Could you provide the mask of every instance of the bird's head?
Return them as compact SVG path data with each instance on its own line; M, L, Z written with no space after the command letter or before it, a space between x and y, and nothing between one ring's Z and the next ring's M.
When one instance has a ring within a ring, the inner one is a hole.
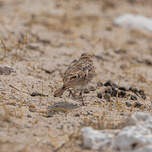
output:
M80 59L88 59L92 58L92 55L87 53L82 53Z

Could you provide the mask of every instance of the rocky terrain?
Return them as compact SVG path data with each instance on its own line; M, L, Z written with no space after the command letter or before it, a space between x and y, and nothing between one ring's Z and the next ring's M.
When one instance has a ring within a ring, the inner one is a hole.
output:
M151 18L152 3L151 0L125 0L121 1L115 0L50 0L0 0L0 152L52 152L94 152L98 151L111 152L148 152L152 151L152 145L151 141L152 135L150 125L151 127L152 77L152 31L145 26L130 26L117 25L115 21L118 17L128 13L137 15L141 15L149 19ZM53 96L55 90L62 86L62 75L72 60L79 58L84 51L94 55L93 59L96 70L96 76L84 91L83 98L86 106L81 106L80 100L71 98L68 89L61 98ZM94 138L93 134L97 135L98 142ZM90 133L93 137L90 139Z

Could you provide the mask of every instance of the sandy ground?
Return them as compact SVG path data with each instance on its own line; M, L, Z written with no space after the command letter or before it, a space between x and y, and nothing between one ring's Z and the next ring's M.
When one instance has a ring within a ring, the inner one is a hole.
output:
M30 152L34 151L39 152L72 152L87 152L92 150L83 149L80 129L85 126L91 126L98 129L117 129L121 128L130 114L135 111L146 111L151 112L151 105L152 97L151 93L152 87L152 35L149 31L136 29L130 29L113 25L113 19L118 16L127 13L141 14L151 18L151 10L152 2L149 0L145 1L141 0L125 0L121 1L115 0L54 0L0 0L0 67L0 152ZM88 90L84 95L85 106L81 106L81 102L69 96L69 91L65 92L61 99L53 96L54 91L62 85L62 74L73 59L78 59L83 52L93 53L95 55L93 59L96 69L97 75L89 85ZM111 83L105 83L110 79Z

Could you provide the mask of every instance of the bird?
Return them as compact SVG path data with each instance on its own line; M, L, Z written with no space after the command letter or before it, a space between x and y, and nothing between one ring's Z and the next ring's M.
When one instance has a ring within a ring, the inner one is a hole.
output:
M64 91L70 88L72 88L80 90L80 95L83 101L82 93L83 93L84 88L86 88L89 83L93 79L96 74L95 73L95 69L92 58L93 56L87 53L82 53L79 59L77 60L73 60L66 70L64 74L63 75L63 84L61 88L57 89L54 93L54 97L61 97L63 95Z

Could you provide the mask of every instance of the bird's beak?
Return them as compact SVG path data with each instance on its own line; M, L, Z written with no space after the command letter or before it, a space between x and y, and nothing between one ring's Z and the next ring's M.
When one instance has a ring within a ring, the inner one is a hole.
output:
M91 58L96 54L94 52L96 51L92 50L90 52L90 58Z

